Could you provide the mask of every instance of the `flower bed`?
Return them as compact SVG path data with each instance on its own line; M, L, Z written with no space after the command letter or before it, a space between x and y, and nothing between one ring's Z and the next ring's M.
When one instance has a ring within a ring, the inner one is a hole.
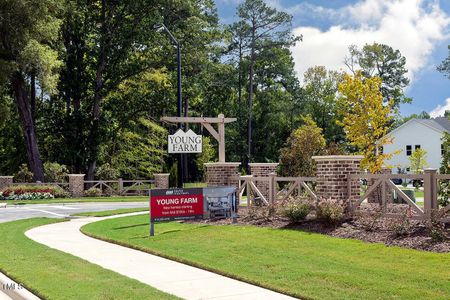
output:
M34 200L45 199L62 198L67 197L68 193L64 191L64 190L57 186L32 185L28 186L24 185L22 186L11 186L1 191L0 192L0 200Z

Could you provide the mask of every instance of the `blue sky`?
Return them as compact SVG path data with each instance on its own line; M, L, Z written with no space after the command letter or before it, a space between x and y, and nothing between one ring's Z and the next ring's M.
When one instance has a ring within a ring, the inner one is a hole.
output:
M413 103L401 106L401 114L406 115L426 111L435 116L440 115L446 109L450 109L450 80L446 78L440 73L436 71L436 67L449 53L447 47L450 43L450 0L315 0L296 0L266 0L267 4L290 13L293 17L293 28L294 34L303 34L304 41L291 49L295 60L297 73L301 80L303 72L309 67L316 65L323 65L330 69L346 70L343 61L346 54L348 45L353 44L361 46L367 43L377 42L387 44L401 51L406 58L411 84L406 91L407 95L413 98ZM215 0L222 23L230 23L236 20L236 6L244 0Z

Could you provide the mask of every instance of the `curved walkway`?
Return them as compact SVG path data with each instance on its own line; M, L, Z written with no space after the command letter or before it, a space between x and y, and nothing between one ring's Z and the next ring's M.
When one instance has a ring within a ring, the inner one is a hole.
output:
M86 224L110 218L86 218L74 219L68 222L51 224L34 228L26 232L26 236L37 242L81 258L93 263L144 283L167 293L186 299L293 299L291 297L207 271L143 252L92 238L81 233L80 228ZM136 214L113 216L117 217L128 216Z

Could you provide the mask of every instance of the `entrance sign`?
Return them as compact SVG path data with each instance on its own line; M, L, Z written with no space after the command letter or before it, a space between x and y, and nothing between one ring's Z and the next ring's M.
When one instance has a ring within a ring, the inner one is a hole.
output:
M190 189L157 189L151 190L150 203L150 207L151 221L162 221L185 220L203 218L204 210L204 204L203 189L199 188L192 188Z
M168 153L172 154L177 153L202 153L202 136L194 133L190 128L186 133L182 129L178 129L173 135L168 135Z
M215 138L219 145L219 162L225 162L225 124L234 122L238 119L234 118L225 118L223 114L220 114L217 118L205 117L162 117L161 121L165 122L174 123L184 123L191 124L195 123L200 124ZM211 125L217 124L218 131Z

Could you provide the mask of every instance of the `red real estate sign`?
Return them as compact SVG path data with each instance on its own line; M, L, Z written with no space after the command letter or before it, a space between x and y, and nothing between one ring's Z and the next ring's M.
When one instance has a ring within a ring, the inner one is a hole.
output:
M150 213L151 221L159 221L182 220L202 218L204 211L204 206L203 189L199 188L192 188L190 189L161 189L151 190L150 199Z

